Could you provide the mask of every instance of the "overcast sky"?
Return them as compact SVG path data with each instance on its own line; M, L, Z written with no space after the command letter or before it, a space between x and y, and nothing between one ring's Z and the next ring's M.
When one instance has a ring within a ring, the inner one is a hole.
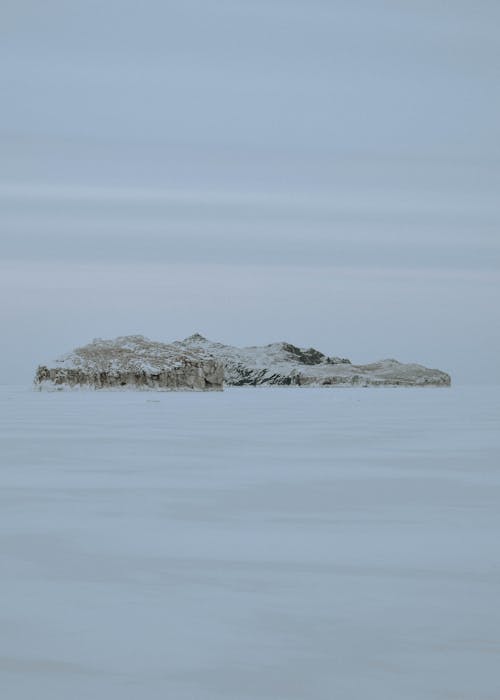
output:
M4 0L0 5L0 259L1 382L29 383L38 363L96 338L138 333L169 342L197 331L213 339L238 345L286 340L361 362L390 357L449 370L457 382L500 381L500 87L500 3L496 0L461 1L214 0L85 2Z

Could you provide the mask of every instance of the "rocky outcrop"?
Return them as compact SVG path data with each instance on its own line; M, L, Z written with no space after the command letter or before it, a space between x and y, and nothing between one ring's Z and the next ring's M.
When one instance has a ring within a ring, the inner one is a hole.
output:
M35 387L42 389L84 388L103 389L192 390L197 391L222 390L224 375L223 365L219 359L209 356L202 350L183 348L178 346L155 342L138 335L121 337L114 340L105 340L97 339L85 346L78 348L54 361L38 367L35 378Z
M210 341L199 334L195 334L183 340L168 344L154 342L141 336L126 336L111 340L98 339L63 356L53 362L38 367L34 383L37 388L58 389L68 388L182 390L222 390L224 384L231 386L380 386L450 386L450 375L438 369L430 369L418 364L404 364L390 358L366 365L353 365L349 359L326 355L313 348L304 349L285 342L240 348Z
M418 364L404 364L392 359L388 359L366 365L355 365L345 358L328 356L313 348L303 349L286 342L275 343L268 345L239 348L210 341L199 334L195 334L183 340L172 344L182 351L197 351L220 361L224 366L225 384L234 386L259 385L326 386L449 386L451 382L449 374L436 369L430 369Z

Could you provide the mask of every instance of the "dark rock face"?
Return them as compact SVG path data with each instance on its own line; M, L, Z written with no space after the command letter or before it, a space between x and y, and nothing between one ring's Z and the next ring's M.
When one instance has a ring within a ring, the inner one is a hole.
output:
M157 373L139 372L122 372L118 371L108 372L91 372L75 369L54 368L50 369L44 366L38 366L35 378L35 384L41 387L45 383L51 383L54 388L61 387L85 387L99 389L126 388L169 390L222 390L223 372L215 363L211 366L205 361L202 366L190 363L186 363L181 366Z
M290 354L293 358L293 359L302 364L311 365L319 364L326 359L325 355L319 351L313 348L305 350L288 343L283 343L282 346L284 352Z

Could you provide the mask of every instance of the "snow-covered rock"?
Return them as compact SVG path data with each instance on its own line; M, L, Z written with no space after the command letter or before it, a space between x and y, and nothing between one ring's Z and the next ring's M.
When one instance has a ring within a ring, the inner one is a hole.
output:
M208 340L199 334L195 334L182 341L166 344L152 341L138 335L121 337L111 340L96 339L88 345L78 348L54 361L38 367L34 384L39 388L57 389L64 388L122 388L172 390L221 390L224 384L231 386L285 385L304 386L448 386L452 382L446 372L416 364L403 364L391 358L366 365L355 365L345 358L328 356L313 348L303 349L286 342L239 348Z
M435 369L430 369L418 364L403 364L393 359L382 360L368 365L354 365L347 358L330 357L313 348L303 349L286 342L279 342L268 345L239 348L210 341L197 333L181 341L172 344L182 352L202 352L207 358L212 357L223 363L225 384L234 386L253 385L340 386L366 386L371 385L400 386L448 386L451 382L450 376L445 372Z
M35 378L35 384L39 389L86 388L101 389L122 388L168 390L222 390L224 374L223 366L219 359L207 355L206 351L187 348L152 341L139 335L121 337L111 340L96 339L88 345L78 348L50 363L38 367Z

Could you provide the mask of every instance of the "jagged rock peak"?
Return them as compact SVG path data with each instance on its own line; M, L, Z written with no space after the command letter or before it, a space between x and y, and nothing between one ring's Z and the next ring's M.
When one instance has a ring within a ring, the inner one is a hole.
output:
M282 342L280 344L284 351L298 362L309 365L319 364L326 360L326 356L319 351L311 347L307 349L300 348L290 343Z

